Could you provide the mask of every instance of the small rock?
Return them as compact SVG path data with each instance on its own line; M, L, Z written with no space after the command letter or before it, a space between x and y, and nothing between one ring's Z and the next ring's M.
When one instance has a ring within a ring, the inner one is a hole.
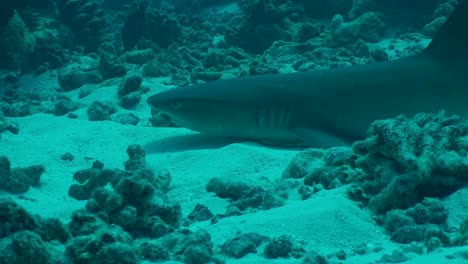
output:
M129 94L130 93L140 90L140 87L143 80L141 76L136 74L123 78L120 84L118 91L118 96L122 97Z
M65 161L72 161L74 160L74 156L71 153L67 152L68 153L64 153L60 158Z
M96 121L111 120L110 115L111 115L117 112L117 109L112 102L106 102L94 101L88 109L88 119L91 121Z
M281 236L277 238L275 238L268 244L266 246L264 250L265 257L270 259L277 258L286 258L290 256L293 250L293 242L292 242L290 237L286 236Z
M194 209L188 216L189 219L193 221L204 221L208 220L214 216L214 214L210 211L208 207L202 204L196 204L195 208Z
M132 113L128 113L130 114L122 114L117 116L114 120L124 125L131 125L135 126L139 123L140 119L140 118Z

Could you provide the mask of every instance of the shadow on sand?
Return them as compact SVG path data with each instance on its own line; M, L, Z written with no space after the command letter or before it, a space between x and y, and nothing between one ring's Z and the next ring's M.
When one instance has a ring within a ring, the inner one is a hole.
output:
M176 152L192 150L211 149L218 149L230 144L243 142L242 140L238 139L222 137L217 137L201 134L190 134L186 135L178 135L172 136L159 140L150 143L144 146L144 148L147 153L157 153Z
M202 134L186 134L184 135L175 135L149 143L144 146L146 153L165 153L186 151L208 149L218 149L226 146L230 144L240 143L248 145L253 145L265 148L276 149L289 149L291 150L304 149L304 146L285 146L270 144L256 142L252 142L237 138L220 137Z

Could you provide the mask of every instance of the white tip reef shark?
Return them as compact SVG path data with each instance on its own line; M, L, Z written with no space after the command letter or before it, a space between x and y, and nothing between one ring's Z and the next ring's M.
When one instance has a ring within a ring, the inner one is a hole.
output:
M147 101L151 107L168 116L176 125L210 135L240 138L249 141L272 143L276 145L293 145L297 144L320 148L347 145L359 139L364 139L370 124L376 120L396 117L401 114L410 116L421 112L434 113L444 110L448 113L468 117L468 0L461 2L449 17L429 44L421 53L396 60L324 70L270 75L263 75L229 79L210 82L173 89L150 96Z

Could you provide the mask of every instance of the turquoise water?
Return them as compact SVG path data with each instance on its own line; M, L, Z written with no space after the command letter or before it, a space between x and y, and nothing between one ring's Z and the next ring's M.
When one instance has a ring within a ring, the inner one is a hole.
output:
M465 263L468 258L468 124L465 118L466 56L467 1L430 1L314 0L164 1L6 0L0 3L0 263L395 263ZM375 94L385 98L376 103ZM413 91L426 91L419 96Z

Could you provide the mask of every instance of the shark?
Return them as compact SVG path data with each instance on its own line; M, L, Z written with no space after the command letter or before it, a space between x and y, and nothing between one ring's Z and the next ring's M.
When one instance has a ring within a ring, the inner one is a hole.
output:
M176 125L209 135L238 138L248 141L287 146L296 145L319 148L349 145L355 141L365 138L369 127L374 121L391 118L401 115L411 116L421 112L432 113L443 111L468 118L468 0L464 0L458 5L425 49L417 54L399 59L369 64L315 71L253 76L215 81L172 89L150 96L147 100L149 105L169 118Z

